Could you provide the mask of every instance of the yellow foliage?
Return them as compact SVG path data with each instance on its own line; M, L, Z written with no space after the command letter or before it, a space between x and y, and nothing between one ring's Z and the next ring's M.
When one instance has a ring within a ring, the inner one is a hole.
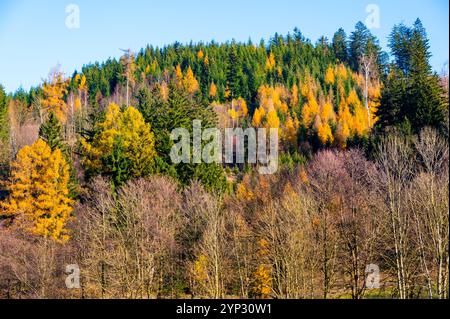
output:
M345 148L347 139L350 137L350 129L348 123L343 119L341 119L338 123L337 129L336 132L336 140L338 141L339 145L341 148Z
M252 124L255 127L259 127L261 125L262 119L264 115L263 114L264 110L260 107L261 108L256 108L253 115Z
M225 90L224 95L225 99L227 99L231 96L231 92L228 86L227 86Z
M333 143L334 139L330 125L326 122L325 123L321 123L318 128L318 131L317 131L319 139L323 145L326 145L328 142Z
M246 101L243 98L239 97L239 98L232 101L233 109L234 110L236 111L236 116L239 117L247 117L248 113L248 109Z
M276 64L274 55L271 51L266 61L265 67L266 71L272 71L275 67Z
M315 97L313 93L309 91L308 96L308 102L303 106L301 114L302 116L302 123L305 127L309 127L314 119L315 119L316 115L318 115L320 111L319 106Z
M287 113L288 109L287 103L289 96L289 92L284 86L280 85L273 87L266 85L262 85L258 90L258 95L260 106L263 107L266 112L270 111L273 107L276 110L280 110L284 113Z
M283 191L283 195L287 198L297 195L290 181L287 181L287 182L284 187Z
M309 87L307 83L303 83L305 84L302 84L301 89L301 93L303 97L307 97L310 91Z
M309 183L309 179L305 169L303 166L300 170L299 174L300 180L302 183L307 184Z
M178 83L182 83L183 77L183 75L180 64L178 64L175 69L175 74L176 78L178 81Z
M87 80L85 75L82 75L81 78L80 82L79 87L81 90L86 90L87 88Z
M153 73L156 72L157 66L158 68L158 61L156 60L154 60L151 65L151 70Z
M335 82L335 77L333 68L332 68L330 64L326 72L325 79L325 83L329 85L333 85Z
M277 74L279 78L282 78L283 74L282 69L283 68L279 67L277 69Z
M356 107L354 111L353 124L353 129L355 134L361 137L365 135L368 131L369 126L368 125L368 114L366 109L360 105L360 106Z
M347 99L347 104L350 106L354 106L352 107L356 108L359 106L361 106L361 102L355 90L356 89L352 89L349 94L349 95Z
M115 104L109 104L104 121L97 124L97 129L98 133L94 137L92 144L83 139L81 141L83 151L85 155L83 162L86 166L93 170L102 170L102 157L111 155L116 146L117 140L120 136L124 153L133 164L133 169L132 176L137 177L151 165L156 154L154 143L154 137L149 125L145 123L144 119L138 110L130 106L123 112L121 112L119 106Z
M64 96L67 92L68 85L68 81L64 78L62 73L57 71L50 75L49 81L45 82L42 87L44 98L42 101L42 107L47 113L53 112L61 123L65 124L67 119L68 107L64 100Z
M81 109L82 105L81 100L78 98L76 98L74 102L74 110L77 111Z
M183 85L187 92L188 92L191 94L192 94L199 90L199 84L196 78L195 77L193 72L190 66L189 66L185 76L183 80Z
M323 123L330 121L334 122L336 117L334 111L333 107L331 103L332 102L325 102L321 109L320 117Z
M14 222L34 234L52 239L63 244L69 239L68 231L66 227L70 217L73 202L69 197L69 167L59 149L53 150L42 140L40 139L31 146L26 146L18 152L16 160L12 164L11 177L7 187L10 196L2 206L6 215L14 216Z
M280 121L278 117L277 112L273 109L269 111L267 115L267 126L270 128L279 128L280 124Z
M265 265L260 265L253 275L254 277L253 293L263 299L268 298L271 292L272 287L272 283L271 270L269 266Z
M85 75L76 74L74 81L78 87L79 90L85 90L86 88L86 79Z
M214 82L211 82L209 93L209 95L212 99L213 98L217 97L217 88Z
M288 111L288 105L284 102L283 101L280 105L280 109L283 114L286 114Z
M169 88L166 82L162 82L159 86L159 91L160 89L161 96L164 101L167 101L169 96Z
M253 200L255 196L253 192L252 191L247 189L246 184L247 183L243 182L238 185L236 192L236 198L239 200L249 201Z
M299 90L297 84L294 84L291 91L291 107L296 107L298 105L299 101Z
M338 69L337 76L344 80L346 80L348 77L348 73L346 68L343 64L339 64Z
M204 58L204 54L202 50L200 50L199 52L198 50L197 56L199 60L202 60Z
M286 121L285 126L284 137L287 142L292 146L296 146L297 144L297 132L298 128L292 118L292 117L289 116Z
M194 277L196 281L202 283L208 280L208 275L207 271L208 261L207 257L204 255L200 255L194 263L193 271L194 273Z
M234 109L230 108L227 112L229 116L230 116L232 120L237 120L238 118L238 114Z

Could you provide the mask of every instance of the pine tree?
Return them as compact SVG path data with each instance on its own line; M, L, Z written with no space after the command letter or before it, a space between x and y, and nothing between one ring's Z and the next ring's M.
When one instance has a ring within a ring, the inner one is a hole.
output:
M233 43L229 51L226 77L227 75L227 87L230 93L227 99L231 101L236 98L240 95L239 86L240 88L239 81L240 65L240 61L238 57L236 45Z
M48 118L41 126L39 130L39 137L47 143L50 147L53 152L56 148L63 149L63 140L62 136L63 130L62 126L54 112L50 112Z
M378 40L362 22L358 22L355 27L355 31L351 33L350 39L349 50L349 61L350 65L354 71L359 72L359 64L361 56L373 56L377 62L377 66L376 69L381 72L382 72L387 59L386 55L382 50L379 44Z
M337 59L341 62L347 62L348 58L347 37L346 33L345 33L344 29L341 28L334 34L333 38L332 45L334 53Z
M439 78L431 72L429 61L431 55L429 51L429 41L421 21L418 19L410 29L403 25L394 27L390 39L390 47L395 58L396 65L391 66L391 71L383 90L381 104L376 114L380 119L380 125L383 129L390 125L400 126L404 123L408 123L416 133L426 126L430 126L441 129L445 121L445 111L449 102L444 97L442 88L439 84Z

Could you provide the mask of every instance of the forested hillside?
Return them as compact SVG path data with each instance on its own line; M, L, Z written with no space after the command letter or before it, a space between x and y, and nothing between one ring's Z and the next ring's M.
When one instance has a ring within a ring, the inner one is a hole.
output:
M27 92L22 89L8 95L0 85L0 298L232 298L448 298L449 259L448 170L448 74L438 75L431 69L429 40L420 19L411 26L395 25L389 38L389 53L383 52L378 40L360 21L349 34L340 28L330 40L324 37L314 44L297 29L287 36L276 34L267 42L177 43L160 48L148 46L137 52L126 50L121 58L87 64L68 77L56 67L45 81ZM193 120L200 120L205 128L276 128L279 133L279 168L275 175L260 175L255 164L173 163L170 156L173 145L170 132L178 127L193 131ZM66 265L78 265L81 274L80 289L66 289ZM368 265L376 265L380 271L380 287L366 287Z

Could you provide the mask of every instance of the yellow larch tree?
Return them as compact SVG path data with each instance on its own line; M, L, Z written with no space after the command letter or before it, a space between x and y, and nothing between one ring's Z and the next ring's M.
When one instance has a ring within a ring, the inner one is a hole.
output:
M357 94L355 89L352 89L347 99L347 103L353 111L352 120L347 122L351 123L350 128L351 134L355 134L361 137L365 135L368 131L369 127L367 112L365 108L361 102Z
M329 100L322 105L320 115L322 122L327 122L332 121L330 122L335 122L336 118L332 103Z
M264 112L263 108L259 107L261 108L256 108L253 115L252 123L253 127L259 127L261 124L263 116L264 116Z
M187 72L186 70L186 74L183 79L183 85L185 89L188 93L192 94L198 91L199 89L199 84L197 80L194 75L193 71L189 65Z
M280 80L283 76L283 71L281 67L279 66L277 69L277 73L279 79L280 77Z
M267 120L267 127L270 128L279 128L280 126L280 120L276 111L274 110L276 109L272 109L268 112L266 122Z
M348 73L346 68L345 65L341 64L339 64L337 74L337 76L344 80L346 80L348 77Z
M36 235L51 238L57 242L64 243L69 239L69 233L66 227L71 215L73 202L69 196L69 167L59 149L52 150L43 140L40 139L32 145L25 147L18 152L16 160L12 164L11 176L7 186L10 195L2 206L7 216L13 217L14 223Z
M68 107L64 99L64 98L67 93L68 84L69 84L67 79L65 79L63 73L62 73L56 69L50 73L50 75L48 80L44 83L42 87L43 93L43 99L41 103L43 111L47 113L53 112L61 123L65 124L67 119ZM42 113L41 117L45 115Z
M338 143L341 148L345 148L347 144L347 140L351 135L351 128L353 125L353 117L345 100L342 96L338 111L338 117L336 133L336 139Z
M182 72L180 64L178 64L175 68L175 74L177 81L178 84L181 85L182 85L183 79L183 72Z
M288 117L285 123L285 128L283 134L283 136L285 140L290 146L295 147L297 146L297 137L298 127L295 122L290 115Z
M83 164L90 170L97 173L102 173L109 174L115 168L103 166L102 158L112 155L115 150L119 147L118 140L123 151L123 155L132 164L128 174L134 177L140 177L145 175L150 168L156 155L155 146L155 140L149 124L145 123L144 118L138 110L131 106L121 112L118 105L113 103L108 106L106 113L105 120L97 124L97 133L94 137L91 143L81 138L82 152L85 154Z
M217 96L217 87L214 82L211 82L209 93L209 97L212 98L216 98Z
M204 52L201 50L199 50L197 54L197 58L200 60L202 60L204 57Z
M319 139L323 145L327 145L328 141L330 144L333 143L334 139L331 128L328 122L321 122L318 127L317 132Z
M328 66L325 77L325 83L329 85L333 85L335 82L335 76L333 67L331 65L329 66Z
M273 53L271 51L266 61L265 67L266 71L270 71L274 70L276 64L275 59L275 57Z
M305 127L309 127L312 123L317 115L319 114L320 110L319 105L312 91L310 90L309 89L308 95L308 99L307 103L303 106L301 114L302 118L302 123Z
M310 91L310 89L308 83L303 83L301 86L301 91L300 89L301 94L303 97L307 97Z
M291 95L290 106L293 108L298 106L299 100L299 89L297 85L297 84L294 83L291 90Z
M268 298L272 290L272 270L269 264L266 263L268 255L270 252L268 240L262 239L258 243L258 260L260 260L260 263L256 270L253 274L253 280L252 291L255 296L264 299Z

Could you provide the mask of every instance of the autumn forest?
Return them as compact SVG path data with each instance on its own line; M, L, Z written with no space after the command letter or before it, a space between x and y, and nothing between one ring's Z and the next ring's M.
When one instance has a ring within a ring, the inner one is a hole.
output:
M268 41L189 43L155 47L150 45L137 52L125 49L121 58L87 64L69 76L56 66L45 80L26 92L23 88L8 94L0 84L0 298L130 298L134 299L179 298L309 299L346 298L449 298L449 151L448 74L431 70L429 37L419 18L413 25L394 25L388 40L389 52L385 52L372 32L360 21L348 34L341 27L330 40L323 36L314 44L297 28L287 35L274 34ZM209 128L270 128L278 130L279 164L276 174L259 174L258 164L220 163L173 163L171 131L179 127L191 132L194 119ZM79 271L79 286L67 286L68 266Z

